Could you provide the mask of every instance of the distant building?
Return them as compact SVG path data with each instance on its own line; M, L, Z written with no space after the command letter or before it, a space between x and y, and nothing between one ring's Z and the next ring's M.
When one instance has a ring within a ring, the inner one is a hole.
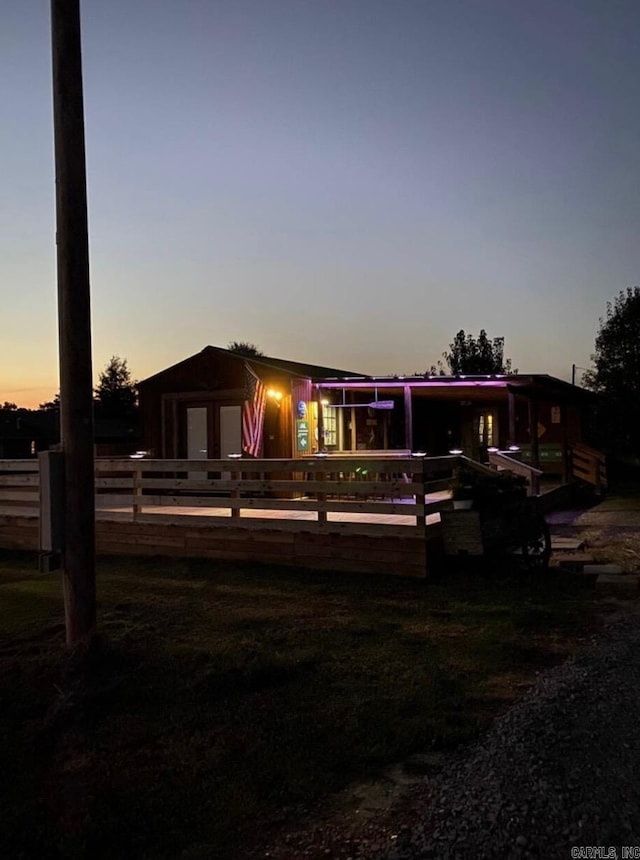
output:
M0 410L0 459L23 459L35 457L41 451L47 450L60 442L59 415L58 410L19 410ZM112 419L96 418L94 425L94 436L97 456L125 456L140 448L140 437L137 417L127 419Z
M0 410L0 458L7 459L24 459L36 456L39 451L46 450L59 441L59 422L57 413L22 409L16 410Z

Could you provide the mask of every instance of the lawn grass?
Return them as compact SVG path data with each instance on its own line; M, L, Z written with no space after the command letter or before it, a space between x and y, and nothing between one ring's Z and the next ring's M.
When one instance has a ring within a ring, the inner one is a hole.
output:
M414 752L451 747L474 738L540 669L567 656L592 622L586 594L554 581L529 582L520 577L459 575L441 583L248 567L192 560L113 558L100 560L98 576L100 638L85 658L65 656L60 576L37 574L34 556L0 552L0 792L0 857L184 858L206 857L241 858L243 849L277 822L354 780L370 777Z

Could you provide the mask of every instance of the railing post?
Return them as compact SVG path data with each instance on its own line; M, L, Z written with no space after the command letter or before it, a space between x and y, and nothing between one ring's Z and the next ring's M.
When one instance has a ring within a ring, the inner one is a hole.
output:
M421 513L416 511L416 530L421 538L423 543L424 557L424 574L427 578L429 574L428 544L427 523L426 517L427 475L424 460L420 460L420 472L416 472L412 473L412 482L419 485L420 489L416 491L415 500L416 506L421 506Z
M426 519L425 506L427 490L426 489L426 476L423 461L420 461L421 468L420 472L416 472L412 473L412 482L415 483L420 484L421 488L415 495L415 504L422 507L422 515L420 512L416 512L416 526L418 527L422 524L424 530L425 538L426 540Z
M600 452L598 459L598 493L602 493L606 490L607 486L606 457Z
M231 510L231 519L240 519L240 508L232 505ZM240 499L241 495L240 491L237 489L233 489L231 492L231 501L235 500ZM239 480L239 472L231 472L231 481Z
M138 515L142 512L142 466L135 466L133 473L133 519L136 520Z
M540 496L540 477L537 473L531 472L530 487L531 485L531 494L534 496Z
M59 451L48 450L38 453L39 475L39 498L40 502L39 515L40 541L40 568L42 572L49 572L61 568L65 529L64 518L65 510L64 487L64 454Z
M317 521L320 523L327 523L327 514L326 510L318 510L317 515ZM326 475L324 471L320 472L316 472L315 477L316 481L324 482L326 479ZM317 502L326 502L326 492L317 492Z

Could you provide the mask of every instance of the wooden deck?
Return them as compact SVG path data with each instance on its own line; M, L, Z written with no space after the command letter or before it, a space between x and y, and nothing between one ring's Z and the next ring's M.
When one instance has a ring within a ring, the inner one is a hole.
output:
M460 456L437 458L352 459L268 461L96 460L96 536L98 553L188 556L424 577L429 570L429 555L440 539L440 511L451 507L449 485L455 468L461 463L484 469ZM0 547L36 550L40 549L39 522L40 498L38 461L0 461Z
M353 512L340 512L329 514L326 522L318 523L312 511L244 511L235 519L231 508L144 506L134 515L133 509L113 506L97 510L96 535L98 552L106 554L159 555L208 558L222 560L284 565L349 572L361 572L425 578L428 569L427 542L439 538L439 513L426 515L424 524L430 527L422 535L416 532L415 516ZM39 548L39 516L35 509L13 509L10 514L6 508L0 508L0 547L34 550ZM446 499L447 493L438 493L438 499Z

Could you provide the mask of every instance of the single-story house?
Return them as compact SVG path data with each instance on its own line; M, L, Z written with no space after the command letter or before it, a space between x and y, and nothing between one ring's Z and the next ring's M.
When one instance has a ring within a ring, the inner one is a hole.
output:
M459 450L473 459L486 460L487 449L519 449L518 457L545 471L567 478L569 451L574 444L589 441L589 426L595 398L592 392L545 374L486 375L453 377L421 375L377 377L263 356L246 356L210 345L200 352L139 383L142 445L152 456L164 458L217 459L233 454L270 458L291 458L308 456L321 451L331 454L423 452L432 457Z
M200 352L138 383L143 446L153 456L162 458L219 459L234 453L266 458L287 458L312 453L317 447L312 435L315 429L313 379L339 379L354 376L352 372L263 356L247 356L218 347L207 346ZM305 437L301 422L307 421Z

